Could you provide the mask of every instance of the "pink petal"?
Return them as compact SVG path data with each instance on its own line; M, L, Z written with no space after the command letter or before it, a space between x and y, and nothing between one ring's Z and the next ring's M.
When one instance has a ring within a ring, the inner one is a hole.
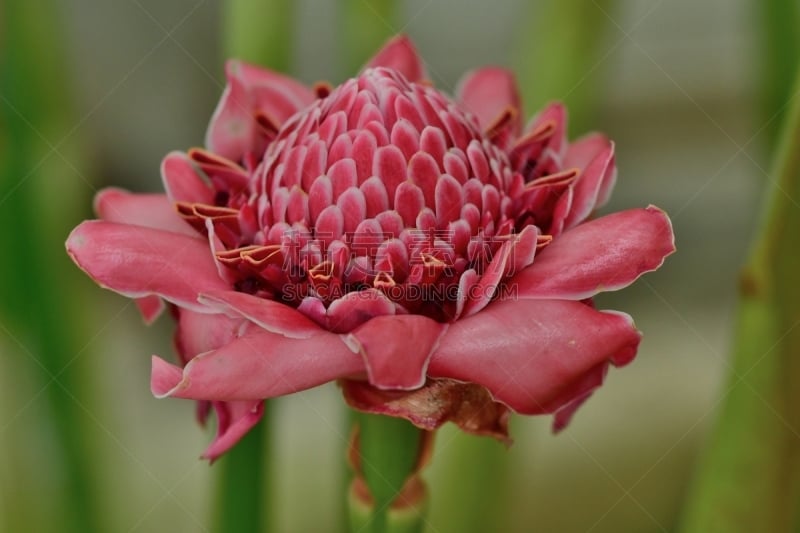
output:
M486 307L494 296L508 266L511 256L512 244L506 241L498 250L480 278L475 284L468 287L460 285L460 289L467 291L466 299L466 303L463 309L463 317L468 317L477 313Z
M378 214L375 218L380 224L386 238L398 238L405 227L403 219L399 213L395 210L390 210ZM415 218L410 218L412 224ZM421 197L421 191L419 191L420 196L417 198Z
M558 169L551 168L554 158L558 164L564 155L567 143L566 138L566 125L567 117L566 110L561 103L551 103L532 119L526 127L524 135L519 139L510 154L510 159L518 171L522 171L530 161L536 161L536 168L543 168L545 173L552 173ZM562 169L562 164L556 166Z
M177 326L175 333L175 347L184 365L199 354L222 347L236 338L241 330L247 325L247 321L239 317L232 318L222 314L199 313L184 309L179 309L178 313Z
M396 210L402 219L403 223L406 227L413 227L416 223L416 218L425 206L425 197L422 189L410 181L403 181L397 188L394 197L394 205Z
M383 231L377 220L373 219L365 219L360 222L351 236L350 250L356 257L363 256L374 258L377 251L384 238ZM374 271L368 274L374 275Z
M311 104L315 98L313 91L295 79L259 66L253 65L240 61L230 61L226 66L226 70L230 71L241 79L247 90L251 91L257 108L278 121L279 124L301 109Z
M582 169L587 167L597 156L613 148L613 143L605 135L598 133L590 133L570 143L567 149L564 162L564 166L568 168L574 167Z
M368 61L365 68L380 67L387 67L398 71L404 75L409 81L414 82L420 81L427 76L423 62L419 56L411 40L406 35L398 35L389 40L384 46L372 59Z
M545 107L542 111L533 118L527 130L530 131L536 131L541 124L552 123L554 126L554 131L548 142L549 147L560 157L563 157L567 142L567 111L564 105L559 102L552 102Z
M326 207L330 206L333 201L333 187L330 179L326 176L322 175L314 181L310 188L308 198L309 214L313 225Z
M390 135L390 139L391 145L396 146L403 154L405 159L409 160L415 153L419 151L420 145L420 134L410 121L403 119L399 119L392 128Z
M200 148L193 148L188 151L187 155L193 164L196 165L200 172L206 176L216 188L231 192L236 191L240 191L246 188L249 182L249 178L247 170L243 167L235 162L207 150ZM250 166L250 161L244 163Z
M359 185L363 184L372 174L372 168L375 152L377 148L377 142L374 135L370 131L362 130L358 134L353 142L352 149L352 157L356 164Z
M337 206L343 215L343 228L345 233L350 233L354 232L360 223L365 219L367 207L366 198L361 190L354 186L343 192L336 201Z
M308 195L297 184L290 190L285 218L285 222L292 224L298 223L307 226L310 220L309 216Z
M352 158L353 148L353 141L349 136L341 135L335 139L328 152L327 159L328 165L332 167L336 163L344 159L349 159L352 164L353 184L357 184L357 174L355 162Z
M398 122L404 120L409 122L417 132L421 132L425 126L425 121L420 113L420 111L408 96L404 95L398 95L394 100L394 109Z
M465 159L456 154L459 152L464 155L457 147L449 151L444 155L442 160L445 172L451 175L462 184L467 184L469 177L469 173ZM435 130L440 133L441 133L441 130ZM475 183L480 183L477 179ZM432 154L436 152L428 152ZM423 131L423 136L426 134Z
M242 62L231 60L226 65L227 85L220 101L212 117L206 136L206 146L213 152L233 161L240 161L245 153L259 150L263 141L259 136L260 126L256 119L257 113L267 117L278 126L300 109L310 104L315 99L312 91L295 80L269 70Z
M441 175L438 165L431 155L421 152L417 152L410 160L408 164L408 175L411 181L421 189L423 193L425 201L425 205L432 208L435 206L435 189ZM399 206L394 206L399 210Z
M628 285L644 273L655 270L660 267L666 256L675 251L674 238L670 221L666 214L654 206L642 209L633 209L612 214L579 225L556 238L538 254L532 265L515 276L512 281L521 298L562 298L574 300L582 300L600 292L620 289Z
M159 317L166 307L164 301L158 296L151 295L146 297L136 298L134 301L146 325L147 324L151 324Z
M129 297L140 297L155 294L180 306L201 312L208 312L207 308L197 302L198 294L229 289L220 278L206 241L171 232L137 226L101 221L85 221L73 230L66 243L67 251L77 265L102 286Z
M335 205L330 205L323 209L316 219L315 224L315 237L323 241L328 245L334 240L341 238L344 230L344 216L339 208Z
M387 191L384 183L376 176L372 176L362 182L359 187L364 195L366 202L366 216L372 218L389 209L389 200Z
M210 151L234 161L240 161L244 154L253 149L256 136L257 123L255 119L254 99L240 78L233 73L231 68L226 68L227 84L207 129L205 144Z
M180 201L190 203L214 204L214 193L208 183L201 178L193 163L185 153L173 151L162 160L161 167L162 180L169 199L174 203Z
M597 366L606 362L621 366L631 361L635 355L640 337L628 315L614 312L599 312L580 302L560 300L505 300L495 302L480 313L452 324L444 336L429 365L428 377L441 377L479 384L487 388L495 399L524 414L537 414L554 412L586 392L584 386L587 374L594 376Z
M573 390L566 392L565 396L572 398L566 404L559 408L554 412L552 428L555 433L559 432L567 427L578 408L586 402L594 392L603 382L608 369L609 364L604 362L598 365L591 371L585 374L582 380L580 380L573 385Z
M394 315L396 311L396 305L381 292L375 289L368 289L356 292L350 292L331 303L327 311L327 330L338 333L347 333L377 316Z
M213 463L216 459L227 451L233 446L256 424L262 419L264 411L264 403L261 399L256 401L213 402L217 417L217 432L214 441L206 448L201 457Z
M200 295L199 301L212 308L216 308L223 312L240 316L252 322L265 330L292 338L307 338L320 332L320 328L313 322L297 310L278 302L257 297L249 294L229 290Z
M513 73L506 69L497 67L486 67L467 73L458 84L456 91L456 99L462 107L474 115L482 129L487 130L509 109L514 110L516 117L513 122L512 132L515 136L519 134L521 127L521 103L516 81Z
M565 222L572 208L574 193L573 194L574 189L570 187L567 187L564 193L558 199L553 208L551 223L546 232L555 238L561 235L565 229Z
M400 149L392 145L387 145L376 149L372 173L381 179L385 185L387 190L387 194L390 199L394 199L396 190L401 183L405 182L407 175L407 168L406 161L403 154ZM397 203L393 206L397 209Z
M216 268L218 276L228 284L232 285L237 282L240 278L237 272L225 264L220 258L218 254L227 250L216 233L215 225L211 219L206 219L205 224L207 233L209 249Z
M419 315L397 315L393 316L380 316L370 320L347 335L342 335L342 340L353 352L362 355L366 366L369 383L380 389L391 389L412 390L422 386L426 379L426 371L430 358L437 346L441 335L446 331L447 325Z
M97 193L94 200L94 208L99 217L105 221L151 228L184 234L199 239L204 238L179 216L174 206L164 194L137 194L116 188L106 188Z
M137 225L181 233L199 238L200 234L179 217L174 207L163 194L135 194L116 188L106 188L97 193L94 200L94 209L99 217L107 221ZM163 300L159 296L152 295L135 299L136 305L146 324L151 324L158 318L165 308Z
M168 391L181 381L183 373L181 368L171 364L156 356L152 356L151 381L151 391L157 398L160 394L167 395L165 391Z
M473 175L486 184L490 171L489 163L486 157L485 152L478 140L472 140L467 147L466 154L469 162L472 169Z
M213 400L255 400L283 395L311 388L339 378L357 375L365 371L363 360L348 349L334 333L324 332L306 339L291 339L281 335L257 329L216 350L199 355L190 361L183 370L162 360L157 355L152 358L151 389L155 396Z
M177 350L184 365L199 354L225 345L233 340L246 322L242 319L232 319L220 314L202 314L180 309L178 316L178 325L175 337ZM220 401L212 402L217 418L217 430L215 439L202 455L212 461L231 447L259 421L263 414L263 401L227 402ZM200 420L204 421L205 416L201 411ZM209 402L201 401L201 405L208 406Z
M516 290L513 282L509 283L506 277L514 273L516 268L523 268L532 263L535 254L538 231L535 226L527 226L518 234L510 236L508 241L501 246L480 278L476 283L467 285L471 280L471 276L461 279L459 287L459 299L463 296L466 300L463 310L463 317L472 316L485 308L498 293L498 290Z
M604 136L597 134L585 137L569 146L565 159L564 166L568 168L574 167L582 170L573 187L573 196L569 212L564 222L564 230L573 227L589 217L594 210L601 205L599 201L601 192L608 188L608 184L613 181L616 171L614 160L614 144Z
M420 140L419 139L420 150L433 156L436 161L443 163L446 169L447 164L446 157L448 148L446 139L443 131L439 128L429 125L421 129ZM465 181L465 176L462 174L463 181Z
M329 177L332 185L333 198L338 199L347 189L358 186L357 177L357 173L354 159L346 158L338 161L332 164L328 170L327 176Z
M474 269L469 269L462 274L459 281L456 304L453 319L455 321L461 317L467 304L470 300L470 294L472 289L477 286L480 276Z
M462 188L458 181L453 177L445 174L441 176L436 184L434 193L435 209L437 221L437 226L440 230L446 228L448 224L459 219L463 205L463 199Z
M520 233L513 236L512 241L514 247L511 253L511 261L509 267L506 272L506 276L511 276L523 270L533 263L540 237L539 232L535 226L526 226Z

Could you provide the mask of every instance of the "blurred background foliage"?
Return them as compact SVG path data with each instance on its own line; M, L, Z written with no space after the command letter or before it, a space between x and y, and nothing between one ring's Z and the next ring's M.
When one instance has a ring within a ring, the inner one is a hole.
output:
M630 312L645 335L638 359L628 368L610 373L606 383L562 435L551 436L547 418L513 418L514 446L507 452L497 443L467 437L448 427L439 433L433 463L427 473L433 499L428 531L658 532L675 530L694 465L722 398L738 272L753 232L756 208L766 182L770 148L787 99L798 53L797 7L794 1L691 0L503 0L491 3L477 0L313 0L256 2L121 0L1 0L0 5L0 445L0 531L210 531L215 469L197 459L212 431L196 426L191 402L154 400L149 391L149 355L171 353L171 325L166 318L146 330L130 301L97 288L67 259L62 242L79 219L90 218L92 193L109 184L140 191L160 191L159 162L167 151L201 145L206 125L224 85L223 61L232 52L250 50L267 66L291 73L306 82L343 80L357 69L387 36L402 31L412 36L436 85L451 93L461 73L483 64L503 64L517 69L529 115L550 99L564 99L572 110L572 136L597 128L617 141L618 186L607 211L655 203L673 216L679 250L662 269L622 292L602 296L598 305ZM270 402L272 460L263 466L275 503L267 520L276 531L333 531L341 522L342 458L349 427L339 393L332 385ZM260 35L266 44L246 42L246 35Z

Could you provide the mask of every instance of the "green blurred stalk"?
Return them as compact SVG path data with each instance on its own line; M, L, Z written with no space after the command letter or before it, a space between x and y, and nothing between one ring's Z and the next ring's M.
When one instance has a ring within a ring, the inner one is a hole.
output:
M226 58L235 58L260 65L279 72L290 72L292 56L292 40L294 36L294 18L296 3L291 0L227 0L224 5L223 18L223 51Z
M235 446L221 458L215 467L218 471L214 528L220 533L233 532L252 533L270 531L274 525L273 508L271 466L272 436L269 403L267 402L263 419ZM225 3L223 14L223 48L226 58L237 58L281 72L288 72L290 68L294 20L295 3L288 0L230 0Z
M341 46L340 53L342 73L347 77L353 77L364 65L368 59L374 55L387 40L400 30L398 1L392 0L339 0L340 7L339 11L341 15L339 37Z
M268 460L272 446L270 440L270 421L265 408L264 419L246 434L233 448L220 458L215 467L220 470L216 490L216 513L213 530L220 533L234 532L239 533L258 533L270 530L269 524L275 524L270 512L272 499L267 476Z
M415 508L402 511L392 510L388 513L385 519L386 520L385 529L377 529L388 533L422 533L425 527L425 523L420 517L420 509ZM369 533L375 530L377 523L373 519L373 509L354 498L351 496L348 501L350 508L350 517L351 531L355 533ZM426 510L422 508L422 513Z
M683 533L741 533L757 531L782 532L794 531L798 523L798 505L800 490L800 334L800 250L796 243L800 227L800 99L796 95L800 88L800 70L794 84L794 98L781 134L772 172L762 223L741 278L739 310L734 344L733 363L726 396L708 447L700 463L683 521Z
M786 104L790 97L794 72L793 67L800 62L800 3L793 0L760 0L754 7L761 22L759 36L761 43L761 51L759 64L762 95L762 120L770 122L766 125L767 147L773 149L780 126L786 115Z
M39 376L50 415L38 423L47 429L39 435L52 438L50 445L42 448L53 452L38 461L51 467L47 480L31 480L24 475L16 482L21 498L5 507L10 510L0 521L0 529L7 531L25 531L29 520L48 515L47 525L61 532L100 532L96 495L89 481L93 463L87 440L86 419L76 399L85 396L85 378L75 371L81 363L64 372L80 351L82 304L73 287L78 273L63 250L66 230L73 222L67 207L75 185L79 183L74 166L61 158L68 148L59 146L60 155L50 151L68 132L73 120L59 2L37 0L28 2L3 2L0 6L0 221L3 251L0 255L0 310L3 327L15 338L3 340L6 346L16 350L16 341L23 345L16 353L16 364L30 366ZM39 494L23 494L35 483L51 483L45 499ZM24 446L36 448L37 444L23 442L27 434L11 436ZM25 505L25 499L34 503L32 509Z
M360 532L379 533L399 533L409 531L420 531L424 522L419 509L405 514L399 519L390 515L389 507L401 492L407 480L416 473L423 443L424 432L403 419L379 415L360 413L355 417L358 428L357 448L359 459L359 473L365 481L373 501L371 507L350 499L351 532L356 533Z
M431 512L431 521L437 531L444 533L479 533L489 531L504 531L509 529L507 514L510 495L510 455L505 446L492 438L465 434L455 427L445 427L439 430L437 451L433 459L436 478L440 483L433 482L435 505Z
M613 16L616 0L597 0L590 2L583 0L544 0L524 3L516 30L518 37L513 62L518 78L524 107L529 114L537 111L552 100L560 100L566 103L569 110L572 131L583 132L591 125L591 114L595 109L596 96L598 85L593 79L605 49L601 46L611 23L608 15Z

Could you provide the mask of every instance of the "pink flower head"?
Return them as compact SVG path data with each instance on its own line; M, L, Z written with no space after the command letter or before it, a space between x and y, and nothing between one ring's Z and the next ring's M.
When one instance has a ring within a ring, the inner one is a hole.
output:
M526 414L555 413L555 428L565 427L574 411L601 384L609 365L624 366L634 358L641 337L627 314L595 310L591 298L599 292L624 288L644 273L658 268L675 247L669 218L656 207L633 209L585 221L609 197L616 175L613 143L598 133L567 142L565 109L551 104L522 129L520 101L512 74L500 68L479 69L465 76L453 100L426 81L424 66L405 36L390 41L358 76L333 89L321 84L313 90L279 74L238 62L228 62L228 85L209 126L206 148L168 154L161 167L167 195L133 194L114 189L99 192L95 205L101 220L81 223L66 244L74 261L101 285L137 300L146 320L153 320L166 300L177 318L178 366L153 357L152 390L157 396L199 399L202 420L213 406L218 418L218 435L204 455L213 459L231 446L260 418L262 400L338 380L348 402L357 409L406 418L421 428L434 429L450 419L469 432L506 439L508 410Z

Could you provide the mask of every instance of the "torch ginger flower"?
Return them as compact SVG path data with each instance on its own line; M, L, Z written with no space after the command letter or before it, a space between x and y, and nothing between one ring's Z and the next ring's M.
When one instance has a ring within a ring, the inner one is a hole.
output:
M335 88L320 84L311 89L282 75L236 61L227 63L228 84L208 129L206 148L168 154L161 167L166 194L134 194L116 189L101 190L95 201L100 220L83 222L71 233L66 246L73 260L99 284L136 300L146 320L153 320L167 301L177 317L176 343L179 367L154 356L151 386L155 396L198 399L203 420L213 406L218 418L218 435L204 455L213 459L230 447L260 419L262 400L338 380L349 404L361 410L406 418L422 429L434 429L450 419L469 432L506 439L508 410L524 414L553 413L555 429L565 426L578 406L601 384L609 365L622 366L633 360L641 337L627 314L595 310L591 298L599 292L624 288L644 273L658 268L675 247L669 217L653 206L586 220L609 196L615 180L614 145L600 133L567 142L565 109L551 104L522 129L519 97L512 74L501 68L483 68L465 75L452 99L427 82L424 65L405 36L391 40L357 77Z

